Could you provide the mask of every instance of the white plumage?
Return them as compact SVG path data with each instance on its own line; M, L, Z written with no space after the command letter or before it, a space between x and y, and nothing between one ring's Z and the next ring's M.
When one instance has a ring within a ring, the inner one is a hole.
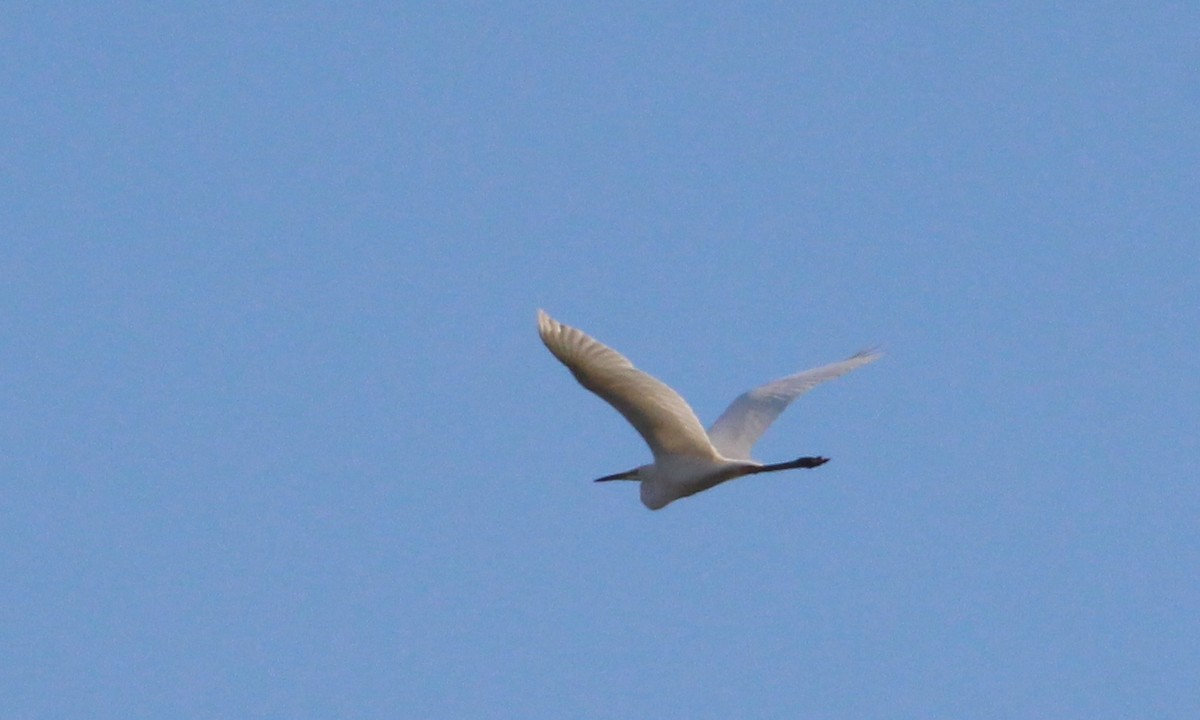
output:
M547 348L569 369L581 385L602 398L620 412L644 438L654 457L654 462L623 473L601 477L597 481L640 480L642 502L652 510L739 476L797 468L812 468L828 462L824 457L803 457L787 462L766 465L750 460L751 449L769 426L796 397L823 383L882 357L878 351L862 351L842 361L811 369L763 385L738 396L706 433L690 405L672 388L637 368L624 356L577 329L558 322L539 309L538 318L539 333Z

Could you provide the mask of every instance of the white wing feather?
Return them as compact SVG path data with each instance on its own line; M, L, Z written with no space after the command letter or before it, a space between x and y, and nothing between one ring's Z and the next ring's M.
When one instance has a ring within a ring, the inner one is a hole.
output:
M538 319L539 333L545 345L572 373L580 384L612 405L641 434L656 458L674 454L716 458L716 452L696 414L682 397L670 387L648 374L635 368L627 358L577 329L558 322L539 309Z
M834 379L881 357L883 353L867 349L845 360L805 371L773 381L744 393L733 402L708 430L709 440L721 455L730 459L749 460L752 447L776 418L799 396L821 383Z

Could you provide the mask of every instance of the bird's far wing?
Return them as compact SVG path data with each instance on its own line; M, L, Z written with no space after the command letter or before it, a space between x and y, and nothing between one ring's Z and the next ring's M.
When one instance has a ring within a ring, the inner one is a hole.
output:
M845 360L805 371L762 385L739 396L714 423L708 432L711 443L725 458L749 460L752 447L776 418L799 396L819 384L838 377L882 357L882 352L866 349Z
M558 322L542 311L538 313L539 335L551 353L569 369L581 385L602 398L622 414L644 438L656 458L666 453L712 457L715 452L700 422L686 401L670 387L648 374L637 369L625 357L579 330Z

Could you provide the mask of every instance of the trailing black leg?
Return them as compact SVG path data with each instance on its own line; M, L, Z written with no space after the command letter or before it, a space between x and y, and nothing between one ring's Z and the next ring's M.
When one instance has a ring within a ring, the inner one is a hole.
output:
M824 464L830 460L824 457L802 457L795 460L762 466L753 470L749 474L754 474L792 469L805 468L814 468Z

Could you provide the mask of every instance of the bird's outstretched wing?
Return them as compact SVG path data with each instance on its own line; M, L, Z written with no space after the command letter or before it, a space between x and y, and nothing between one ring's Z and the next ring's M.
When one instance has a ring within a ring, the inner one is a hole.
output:
M708 432L709 439L721 455L730 459L749 460L752 447L776 418L799 396L819 384L838 377L882 357L882 352L867 349L845 360L805 371L762 385L739 396L712 425Z
M656 459L664 455L673 454L715 457L716 452L695 413L682 397L670 387L648 374L635 368L624 356L577 329L558 322L539 309L538 318L539 335L551 353L569 369L581 385L602 398L622 414L645 439Z

